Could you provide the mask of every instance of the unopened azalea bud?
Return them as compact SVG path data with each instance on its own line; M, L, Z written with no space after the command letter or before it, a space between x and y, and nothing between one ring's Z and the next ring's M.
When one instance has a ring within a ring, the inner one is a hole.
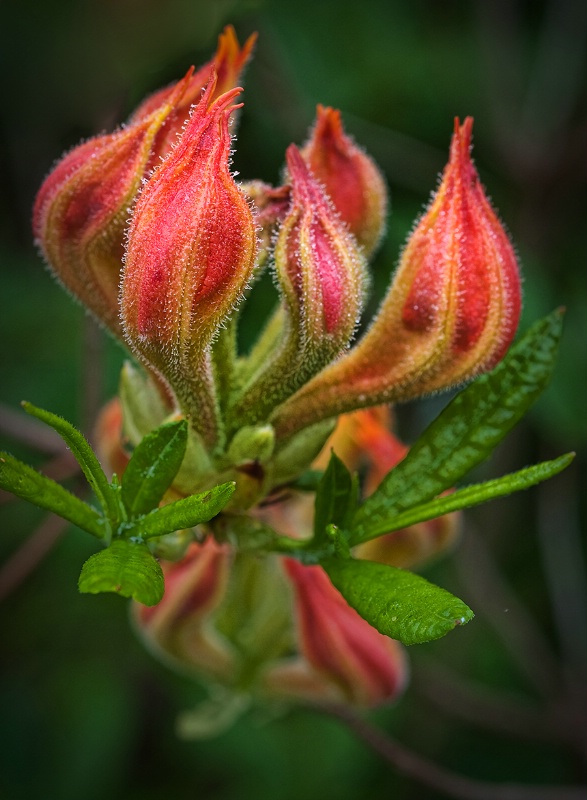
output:
M348 344L355 330L362 305L366 277L365 266L353 238L346 234L338 216L313 175L306 165L296 147L292 145L287 150L287 164L292 184L292 206L281 228L275 249L276 268L282 289L296 327L301 329L301 338L309 349L326 350L328 359L337 354Z
M255 222L248 204L236 185L229 170L230 136L228 127L232 101L240 90L234 89L211 102L216 80L212 78L202 99L195 108L179 144L146 184L135 208L128 235L125 268L121 294L122 317L127 339L132 349L147 363L155 367L171 385L185 413L191 414L192 422L210 441L216 438L216 421L206 371L207 349L218 328L240 300L254 267L256 254Z
M216 543L211 537L202 544L193 543L182 560L174 563L163 563L165 582L165 593L162 600L155 606L149 608L135 603L135 619L139 630L144 639L158 650L182 664L195 668L207 676L227 678L233 675L233 654L225 642L215 634L206 621L219 606L226 594L230 555L227 547Z
M283 400L320 369L343 351L352 338L363 303L366 277L365 263L359 246L344 224L320 185L310 171L297 148L292 144L287 151L287 164L292 186L291 206L280 228L274 251L275 266L286 311L282 338L261 375L255 377L249 390L245 390L235 412L235 417L250 422L260 421L269 410Z
M154 140L182 95L190 76L189 72L160 105L140 120L111 134L94 138L71 151L57 165L44 182L36 198L33 215L33 227L36 240L55 275L87 308L119 338L123 339L119 317L118 296L122 264L124 232L129 212L150 160Z
M449 161L431 205L410 236L391 287L376 319L364 337L347 356L323 371L279 409L273 423L279 436L291 435L293 431L322 418L376 403L405 400L459 383L493 367L504 355L516 331L521 305L519 272L514 250L483 190L470 156L472 118L467 118L462 126L456 120Z
M285 559L285 569L293 584L295 596L295 610L297 618L300 650L314 669L338 686L344 699L359 706L372 707L395 699L404 688L407 680L407 665L403 649L397 642L381 634L353 610L331 583L321 567L303 565L292 559Z
M213 68L217 76L217 83L211 101L216 99L226 92L236 87L239 81L244 67L251 56L257 36L252 34L241 49L233 27L229 24L220 35L215 56L192 75L180 102L176 106L166 123L165 127L157 138L152 158L152 165L156 166L172 149L178 138L189 115L191 106L198 103L209 80ZM132 122L144 118L166 101L175 88L175 83L157 91L145 99L134 112L131 118Z
M374 251L384 231L387 206L387 192L382 175L373 161L344 131L339 110L318 105L316 122L308 142L301 152L315 177L322 183L340 215L368 256Z

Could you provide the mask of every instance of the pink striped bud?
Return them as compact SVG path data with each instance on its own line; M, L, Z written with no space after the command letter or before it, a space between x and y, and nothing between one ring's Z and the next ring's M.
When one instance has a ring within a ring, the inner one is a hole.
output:
M316 179L306 165L297 148L292 144L287 151L287 164L292 184L292 206L281 227L275 250L276 268L287 306L306 346L326 351L324 358L328 360L346 346L354 333L362 305L365 279L365 266L354 239L348 235Z
M449 161L431 205L410 236L391 286L377 317L365 336L348 355L319 374L284 405L272 421L279 437L288 435L318 420L358 408L383 402L405 400L459 383L493 367L504 355L516 331L521 303L518 267L513 248L482 188L470 155L472 119L468 117L461 127L456 119Z
M241 49L233 26L228 25L219 36L216 53L212 59L201 67L191 76L181 100L174 109L156 142L152 158L153 167L171 151L178 138L189 115L191 106L198 103L208 82L213 68L217 76L217 82L210 102L237 86L244 68L251 56L258 34L252 34ZM150 114L163 103L168 101L169 97L175 90L175 83L153 93L140 104L131 117L132 122L139 120Z
M85 306L119 338L123 338L119 317L118 296L122 262L124 230L131 206L151 157L154 141L180 99L191 76L190 72L173 88L162 104L138 121L111 134L94 138L71 151L57 165L44 182L36 198L33 215L33 229L36 240L55 275Z
M202 399L206 381L206 350L218 328L240 300L254 267L256 254L256 229L251 209L236 185L229 170L230 136L228 127L232 101L241 89L234 89L212 102L216 82L213 76L201 101L195 108L180 142L146 185L136 205L129 230L124 275L121 294L122 319L129 344L142 360L156 368L172 386L185 413L191 414L193 425L201 426L208 442L215 437L215 423L208 399Z
M373 161L344 131L339 110L318 105L316 122L308 142L301 152L315 177L321 182L340 215L368 256L375 250L384 231L387 206L387 191L380 171Z
M384 636L372 627L351 608L330 582L323 570L316 566L305 566L292 559L284 559L285 568L294 588L300 650L315 670L338 686L344 699L360 706L371 707L393 700L402 692L407 680L407 666L403 648L396 642Z
M353 335L363 302L366 276L365 263L360 249L295 146L291 145L287 151L287 165L291 180L291 206L280 227L274 250L275 266L286 312L281 339L260 375L255 375L251 386L246 388L236 407L235 417L248 423L262 420L269 411L344 350Z

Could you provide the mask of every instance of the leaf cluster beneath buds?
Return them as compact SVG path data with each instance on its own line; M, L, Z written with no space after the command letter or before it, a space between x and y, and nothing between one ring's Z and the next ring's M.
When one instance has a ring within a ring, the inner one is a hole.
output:
M120 483L115 475L110 483L85 438L64 419L25 403L24 410L53 427L71 448L99 503L100 511L80 500L58 484L4 453L0 457L0 487L59 515L101 540L107 549L91 557L82 570L79 590L87 592L114 591L150 606L160 601L163 594L163 575L149 547L153 540L206 523L219 540L229 534L232 546L262 553L284 553L308 565L320 564L346 600L381 633L409 644L431 640L468 621L473 614L462 602L410 572L352 557L353 548L376 537L529 487L557 474L572 461L572 453L498 479L444 493L488 456L546 387L554 366L562 319L558 311L532 328L493 372L481 377L459 393L367 500L360 503L358 481L333 452L326 472L312 486L316 492L313 536L308 539L292 539L226 509L236 485L230 481L159 507L180 468L186 452L188 428L185 420L165 423L143 438L133 453Z

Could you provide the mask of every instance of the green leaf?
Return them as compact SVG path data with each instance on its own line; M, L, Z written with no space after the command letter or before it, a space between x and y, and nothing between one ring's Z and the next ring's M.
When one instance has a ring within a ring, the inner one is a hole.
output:
M58 515L98 538L103 538L106 532L105 527L105 521L96 510L69 492L53 480L41 474L29 466L21 462L7 453L0 453L0 487L31 503Z
M146 539L163 535L208 521L218 514L224 507L234 492L236 487L235 482L227 482L202 493L184 498L157 509L136 522L136 534Z
M182 463L186 450L188 427L185 419L163 425L144 437L135 450L122 477L121 498L130 515L134 517L147 513L158 506L165 493L172 483Z
M26 412L44 422L55 430L64 440L73 453L109 520L113 523L113 528L119 521L119 511L115 495L101 466L91 447L83 435L72 425L64 419L50 412L36 407L30 403L24 401L21 405Z
M470 608L459 599L445 590L410 572L397 568L365 560L328 558L320 562L334 586L339 590L347 602L368 622L383 634L400 641L406 645L424 643L443 636L455 627L469 622L474 616Z
M304 472L295 480L290 484L291 488L299 491L312 492L316 492L319 484L323 476L323 471L310 469Z
M327 541L326 529L330 525L334 525L339 528L347 528L356 508L358 493L358 482L354 481L349 470L333 451L328 466L318 485L315 501L314 536L316 541Z
M352 524L353 533L352 544L362 540L368 530L378 527L390 518L431 499L453 486L460 478L485 459L519 420L548 384L554 366L562 325L562 312L556 311L532 327L493 371L480 377L459 394L427 429L401 462L386 476L378 488L358 510Z
M496 479L462 488L448 495L414 507L402 513L369 527L365 524L363 536L360 541L364 542L382 535L458 510L471 507L514 492L526 489L552 477L567 467L575 457L575 453L569 453L556 459L538 464ZM356 537L352 537L354 544L358 544Z
M85 593L115 592L125 597L130 597L147 606L153 606L161 600L164 592L164 576L159 564L145 544L119 539L112 541L111 546L90 557L83 566L78 583L79 591Z

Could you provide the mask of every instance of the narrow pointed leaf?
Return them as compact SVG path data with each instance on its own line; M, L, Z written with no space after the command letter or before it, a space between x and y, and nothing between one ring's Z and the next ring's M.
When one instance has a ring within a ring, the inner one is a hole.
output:
M454 628L470 621L474 615L470 608L458 598L421 577L405 570L365 560L329 558L320 562L334 586L338 589L345 599L362 617L380 632L407 645L423 643L442 637Z
M355 510L357 501L357 486L349 471L341 460L332 452L328 466L318 485L315 501L314 534L316 541L327 541L326 528L332 524L340 528L346 528Z
M371 526L365 525L363 529L364 533L359 542L364 542L382 535L458 510L471 507L528 488L552 477L567 467L576 456L573 452L550 461L541 463L508 475L496 479L462 488L453 493L414 507L402 513ZM358 544L359 540L351 534L352 544Z
M234 492L236 484L232 481L215 487L203 493L187 497L154 510L136 523L136 533L146 539L163 535L178 530L191 527L210 520L222 510Z
M44 422L55 430L64 440L74 455L108 518L115 524L119 522L119 513L114 493L102 468L90 445L80 431L64 419L52 413L34 406L30 403L23 401L22 406L26 412Z
M165 493L172 483L182 463L186 451L187 439L187 422L182 420L162 425L144 437L135 450L122 478L121 496L124 504L131 517L146 514L158 506Z
M533 326L493 371L480 377L459 394L432 423L404 458L384 479L378 488L356 513L352 526L356 541L360 541L368 528L433 498L452 486L475 466L484 460L519 420L548 384L554 366L562 325L562 312L556 311Z
M58 515L98 538L104 538L106 531L105 519L93 508L69 492L53 480L41 474L29 466L21 462L7 453L0 453L0 487L31 503Z
M83 566L78 583L79 591L83 593L115 592L124 597L130 597L147 606L153 606L161 600L164 590L164 577L160 565L145 544L132 542L127 540L117 539L106 549L95 554L88 559Z

